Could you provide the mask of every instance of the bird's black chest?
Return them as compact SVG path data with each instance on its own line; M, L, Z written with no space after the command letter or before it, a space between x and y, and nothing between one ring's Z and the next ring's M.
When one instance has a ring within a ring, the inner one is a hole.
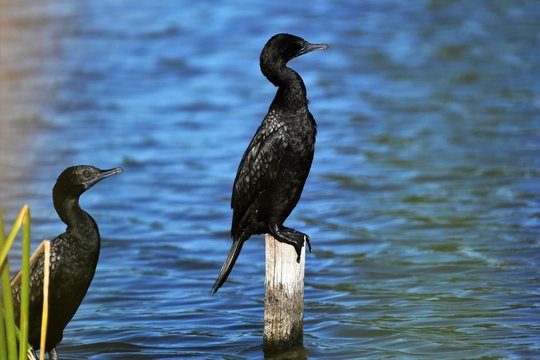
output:
M301 164L306 161L310 161L313 156L316 132L316 127L309 119L306 113L301 116L292 117L294 121L282 121L279 125L279 129L277 130L281 139L281 144L285 155L286 161L283 165L300 163Z
M304 124L298 126L298 125L290 127L286 136L286 146L291 155L291 156L299 157L300 162L305 159L303 158L312 156L314 149L315 138L315 134L312 127Z
M77 302L78 298L82 300L93 278L99 254L99 240L96 235L92 234L86 236L84 245L81 245L80 239L76 237L67 235L53 245L51 261L51 283L52 297L61 300L65 304L65 299L70 298Z

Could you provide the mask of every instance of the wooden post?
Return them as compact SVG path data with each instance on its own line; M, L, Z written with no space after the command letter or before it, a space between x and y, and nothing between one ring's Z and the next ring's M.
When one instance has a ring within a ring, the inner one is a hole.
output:
M282 350L289 349L296 345L302 344L303 340L304 290L305 246L302 247L300 263L297 263L297 255L293 246L277 241L267 233L265 237L266 249L266 269L264 315L264 333L263 346L265 350Z

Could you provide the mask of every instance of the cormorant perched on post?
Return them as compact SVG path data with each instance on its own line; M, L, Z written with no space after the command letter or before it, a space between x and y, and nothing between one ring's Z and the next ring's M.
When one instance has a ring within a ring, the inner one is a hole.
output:
M102 170L92 166L74 166L66 169L59 176L52 192L54 206L60 218L67 226L66 232L56 237L51 243L49 298L49 308L46 347L40 350L49 353L51 359L58 359L56 347L63 337L63 330L75 314L85 295L93 278L97 264L100 250L100 236L97 225L92 217L79 207L79 197L88 189L103 179L122 172L121 168ZM44 257L42 251L30 266L29 342L35 349L39 349L40 345L43 298L43 275ZM19 324L20 308L20 277L17 273L12 280L13 298L17 325Z
M316 131L316 123L308 108L305 85L298 73L286 66L289 60L312 51L329 48L327 44L311 44L299 37L288 34L279 34L272 37L264 47L260 56L260 65L263 75L278 88L277 92L268 112L246 150L239 165L233 188L231 204L233 211L231 234L233 243L211 292L215 294L228 277L245 241L253 234L269 233L277 240L294 246L299 259L304 240L311 249L308 235L282 225L298 202L313 160Z

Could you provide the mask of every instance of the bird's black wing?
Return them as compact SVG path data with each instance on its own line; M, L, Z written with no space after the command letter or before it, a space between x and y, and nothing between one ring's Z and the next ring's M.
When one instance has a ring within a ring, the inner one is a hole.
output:
M279 170L280 164L286 152L288 146L286 132L286 125L282 123L272 122L267 122L265 119L253 138L243 156L239 166L234 184L231 202L231 206L234 211L231 232L233 238L237 233L239 224L246 215L250 207L255 201L264 191L269 189L276 178Z

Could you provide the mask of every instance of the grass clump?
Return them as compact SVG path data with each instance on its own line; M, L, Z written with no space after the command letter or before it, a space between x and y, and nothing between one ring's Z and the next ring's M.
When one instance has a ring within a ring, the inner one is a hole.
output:
M30 211L28 205L24 205L18 215L8 235L5 234L2 215L0 211L0 266L1 288L2 292L0 302L0 359L15 360L35 359L32 348L28 343L30 283ZM12 298L12 283L10 279L8 255L12 245L20 231L22 235L22 251L21 270L15 277L20 277L21 289L20 324L15 324L15 316ZM45 343L47 319L47 295L44 299L42 325L42 343ZM44 283L44 293L47 294L48 280L48 268L46 267ZM44 241L36 253L45 246L45 260L48 256L47 251L49 243ZM44 359L44 350L39 358Z

